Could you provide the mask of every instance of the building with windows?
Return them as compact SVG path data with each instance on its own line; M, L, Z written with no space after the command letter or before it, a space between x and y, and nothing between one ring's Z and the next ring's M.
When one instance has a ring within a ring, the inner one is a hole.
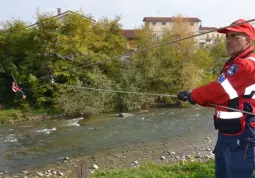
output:
M189 30L195 34L198 34L201 22L201 20L200 19L191 17L192 18L166 17L144 17L143 21L145 26L148 26L153 32L154 33L157 40L161 39L162 36L165 30L171 30L175 24L177 20L179 20L188 27L189 27Z
M173 17L144 17L143 21L145 26L149 26L149 27L153 32L157 40L160 40L165 30L171 30L178 19L188 27L191 32L195 35L202 33L204 33L215 30L215 32L211 32L211 33L195 37L195 39L197 43L200 47L205 47L209 45L215 44L218 40L222 38L224 36L221 34L216 32L217 28L213 27L202 27L202 23L200 19L196 17L179 17L181 18Z
M218 43L216 42L224 38L225 36L224 34L218 33L216 30L218 29L215 27L200 27L199 32L200 33L208 33L200 36L199 37L199 46L201 47L205 47L211 45ZM214 31L212 32L209 31ZM206 32L211 32L209 33Z

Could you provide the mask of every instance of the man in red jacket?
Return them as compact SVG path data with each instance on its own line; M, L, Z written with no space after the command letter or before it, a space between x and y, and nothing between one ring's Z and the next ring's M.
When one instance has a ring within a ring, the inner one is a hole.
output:
M227 54L231 57L224 65L218 80L203 86L195 89L191 92L187 91L180 92L177 96L177 98L183 101L188 101L193 104L198 104L204 106L209 106L218 105L215 109L214 124L216 129L218 129L218 137L215 149L215 162L216 178L252 178L255 167L255 57L253 43L255 36L255 31L250 23L242 23L246 20L239 19L231 24L242 24L219 30L218 32L226 34L226 42Z

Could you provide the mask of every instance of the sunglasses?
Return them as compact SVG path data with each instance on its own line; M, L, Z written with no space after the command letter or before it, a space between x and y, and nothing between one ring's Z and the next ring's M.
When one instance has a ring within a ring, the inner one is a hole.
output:
M225 38L226 36L226 39L237 39L243 37L248 37L246 35L238 34L226 34Z

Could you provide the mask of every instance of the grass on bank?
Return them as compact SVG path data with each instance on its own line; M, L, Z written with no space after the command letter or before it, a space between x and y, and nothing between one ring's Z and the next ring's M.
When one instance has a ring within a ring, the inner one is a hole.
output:
M89 178L214 178L215 176L214 166L214 162L212 161L208 161L210 162L189 162L174 164L175 165L169 164L145 164L137 168L129 168L112 170L100 172L97 172L89 175Z
M25 121L29 120L34 117L37 116L43 116L43 115L47 116L51 116L59 113L51 109L31 109L27 110L15 109L2 109L4 110L0 110L0 124L10 123L18 121Z

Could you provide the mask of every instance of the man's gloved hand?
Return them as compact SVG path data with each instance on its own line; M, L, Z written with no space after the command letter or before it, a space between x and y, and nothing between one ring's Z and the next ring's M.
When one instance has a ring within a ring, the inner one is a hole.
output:
M190 93L189 91L183 91L179 93L178 92L177 97L178 99L185 102L188 100Z
M189 91L183 91L179 93L178 92L177 97L178 99L185 102L188 101L192 104L194 105L197 103L192 100L190 94L191 96L191 92Z

